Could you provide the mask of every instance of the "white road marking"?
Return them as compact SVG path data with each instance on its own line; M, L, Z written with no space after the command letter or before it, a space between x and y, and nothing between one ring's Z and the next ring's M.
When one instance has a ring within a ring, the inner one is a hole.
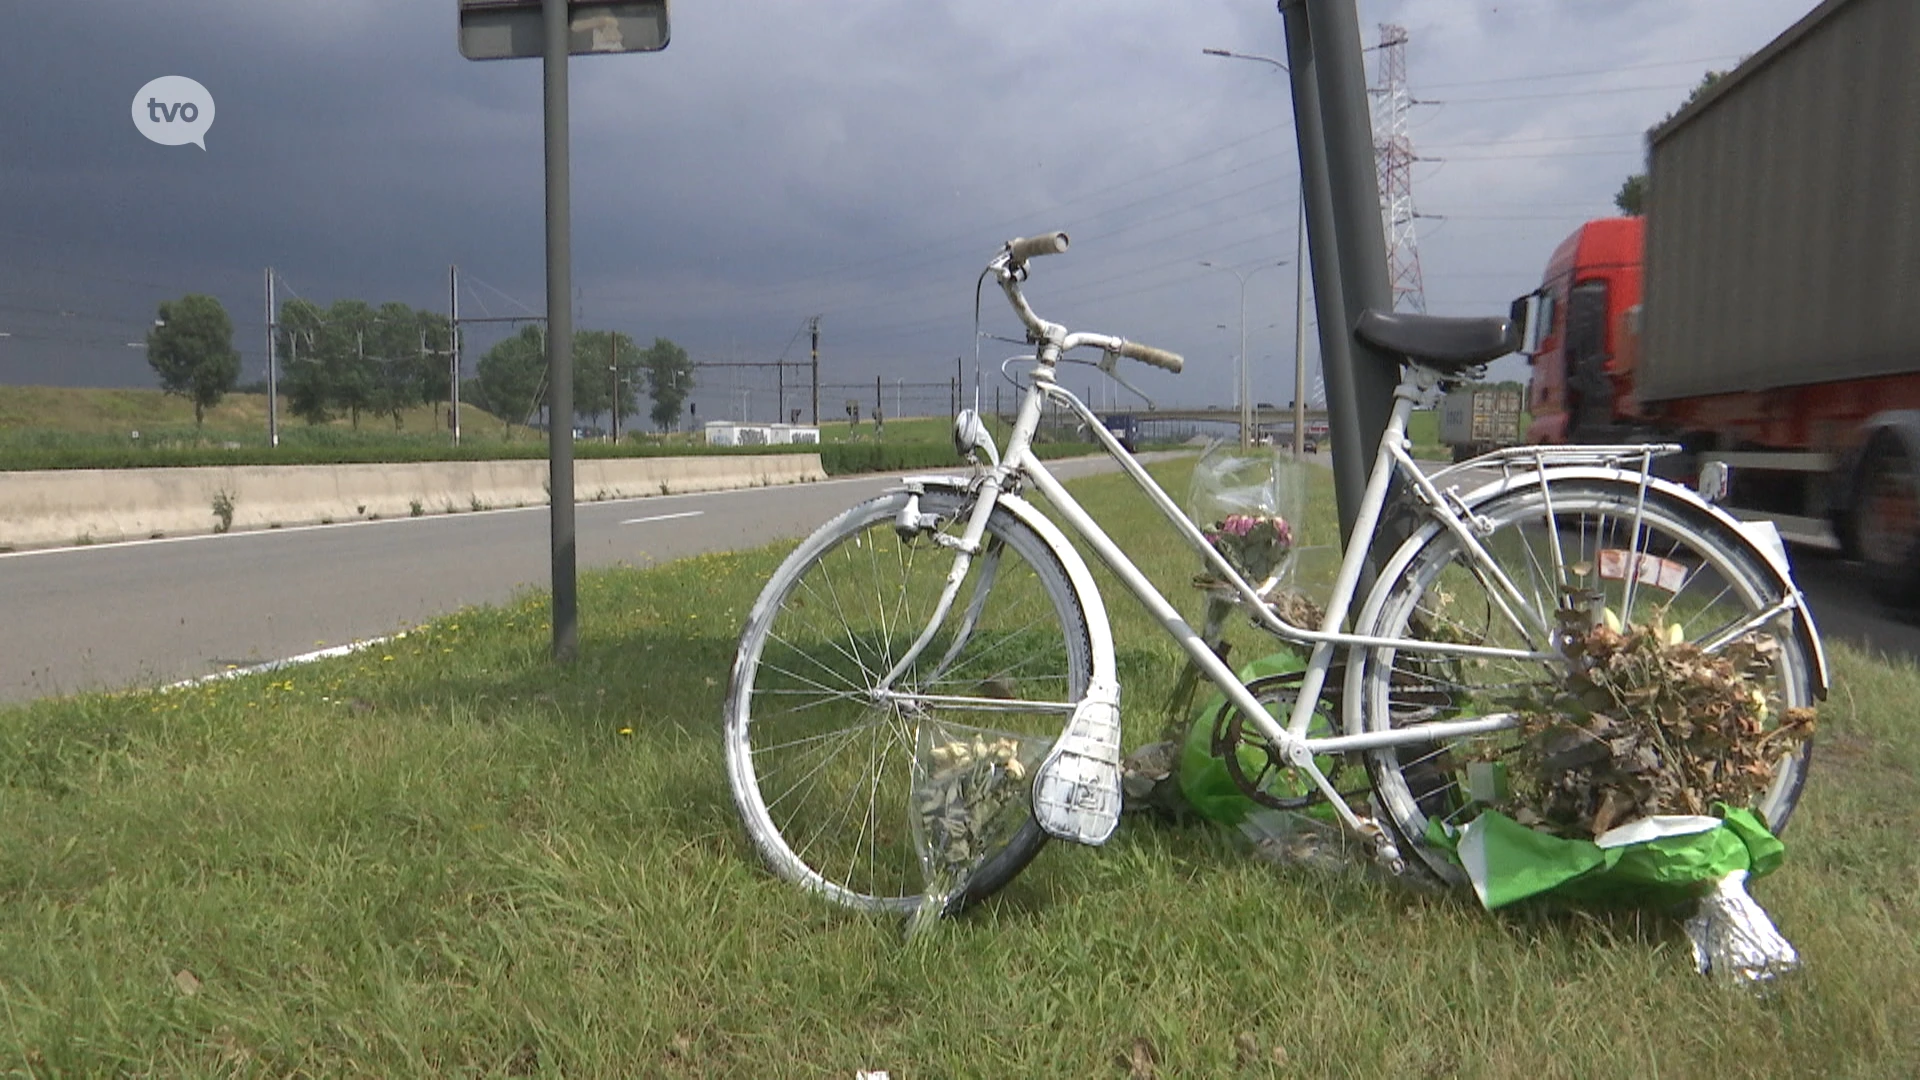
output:
M622 520L620 525L630 525L688 518L702 516L704 511L691 511Z
M243 667L231 667L216 673L185 680L159 687L159 691L168 691L218 681L275 671L284 668L347 655L393 640L405 638L406 632L373 638Z

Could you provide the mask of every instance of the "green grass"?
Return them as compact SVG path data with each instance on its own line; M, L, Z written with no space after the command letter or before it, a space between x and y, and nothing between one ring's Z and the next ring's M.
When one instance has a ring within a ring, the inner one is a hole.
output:
M1410 413L1406 431L1413 455L1419 460L1446 460L1452 451L1440 442L1438 432L1439 411L1435 410L1423 410Z
M733 819L718 740L720 702L740 622L780 553L759 550L582 578L582 660L564 672L548 664L545 598L465 612L345 659L163 694L94 695L0 712L0 1068L27 1075L841 1076L883 1067L897 1077L1126 1076L1135 1047L1150 1045L1158 1076L1899 1076L1920 1072L1919 754L1906 704L1920 698L1920 672L1836 649L1837 684L1785 869L1756 889L1807 967L1771 1001L1757 1001L1694 976L1678 925L1661 916L1481 912L1467 896L1426 896L1367 878L1280 870L1249 858L1214 829L1130 819L1102 851L1053 846L1010 889L971 914L904 945L895 924L853 916L805 897L760 869ZM1133 741L1156 734L1175 658L1134 602L1110 592ZM1189 612L1191 559L1148 528L1127 528L1124 542ZM1096 515L1122 521L1136 504L1118 477L1074 485ZM1324 489L1305 542L1331 541ZM1187 463L1167 464L1177 496Z
M268 401L263 393L233 393L205 413L204 424L196 429L189 400L154 389L55 387L0 385L0 434L10 437L101 436L128 440L132 431L141 431L142 439L199 438L216 441L265 442ZM334 433L334 438L376 437L398 433L445 439L445 403L404 409L398 429L390 414L363 414L358 430L344 417L322 425L310 425L291 414L283 398L279 415L283 440L299 432ZM461 404L463 437L486 442L540 437L539 433L521 425L510 425L470 403Z

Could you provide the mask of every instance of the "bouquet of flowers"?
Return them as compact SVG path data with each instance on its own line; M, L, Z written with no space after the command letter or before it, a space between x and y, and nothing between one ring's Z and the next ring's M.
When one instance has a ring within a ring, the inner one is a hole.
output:
M1596 627L1576 646L1582 661L1565 685L1531 688L1516 701L1524 740L1511 751L1512 800L1501 808L1521 824L1565 838L1596 837L1619 825L1655 814L1703 815L1717 804L1745 806L1772 782L1774 764L1810 737L1815 723L1814 709L1782 707L1768 687L1779 644L1767 634L1751 634L1710 655L1679 639L1678 627L1629 625Z
M1230 514L1202 531L1208 541L1242 577L1257 587L1276 574L1293 545L1292 528L1286 519L1276 515Z

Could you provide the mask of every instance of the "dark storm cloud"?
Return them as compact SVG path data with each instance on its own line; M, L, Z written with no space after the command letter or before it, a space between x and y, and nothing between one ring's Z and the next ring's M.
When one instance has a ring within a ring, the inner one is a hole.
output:
M714 0L674 6L674 44L659 55L581 58L572 66L575 284L582 323L678 339L700 360L767 359L789 343L806 315L823 315L829 381L941 380L971 347L972 279L994 246L1011 235L1065 226L1075 245L1034 287L1058 316L1186 351L1197 361L1190 376L1142 380L1168 399L1227 399L1236 340L1239 286L1198 260L1248 266L1293 256L1293 168L1286 80L1264 66L1201 57L1202 45L1284 55L1272 3L1037 5L1000 0L807 4ZM519 311L496 288L537 309L543 302L539 63L465 61L456 52L454 3L345 0L325 4L98 1L11 5L0 56L0 274L0 382L151 383L134 341L158 302L191 290L215 293L234 315L250 376L264 363L260 276L268 264L310 299L352 296L445 308L446 265L457 261L475 281L463 310ZM1707 63L1502 86L1490 80L1749 52L1804 11L1807 0L1719 0L1639 5L1465 0L1362 4L1363 33L1390 18L1410 27L1409 74L1462 102L1419 115L1416 144L1447 147L1416 174L1418 203L1453 216L1422 227L1429 296L1443 310L1487 310L1526 287L1559 235L1598 212L1637 158L1634 133L1672 106ZM202 81L220 106L205 150L148 144L129 121L133 91L163 73ZM1283 373L1291 366L1291 271L1272 271L1249 285L1249 355ZM1526 97L1592 87L1606 94Z

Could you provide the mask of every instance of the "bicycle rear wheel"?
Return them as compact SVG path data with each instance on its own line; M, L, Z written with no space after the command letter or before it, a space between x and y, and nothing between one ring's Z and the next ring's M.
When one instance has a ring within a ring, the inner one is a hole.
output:
M1405 571L1378 586L1357 624L1361 634L1521 649L1541 639L1516 625L1530 610L1542 626L1555 627L1562 570L1568 580L1603 593L1606 607L1628 624L1678 624L1686 642L1713 642L1777 601L1779 586L1746 541L1696 507L1655 489L1644 496L1635 482L1580 479L1521 489L1474 509L1494 530L1480 542L1528 601L1515 619L1504 611L1488 576L1468 558L1456 536L1429 525L1394 559ZM1349 727L1373 732L1429 721L1509 711L1515 699L1564 682L1564 663L1453 656L1384 648L1355 649L1359 691L1349 705ZM1402 843L1438 876L1457 882L1465 879L1449 855L1422 842L1430 821L1458 824L1480 812L1469 774L1470 763L1491 760L1518 740L1514 732L1504 731L1370 753L1368 759L1377 802ZM1812 704L1810 664L1786 614L1764 627L1779 646L1768 689L1787 708ZM1810 755L1810 742L1777 762L1773 781L1753 807L1776 833L1783 830L1799 797Z
M959 532L972 505L955 492L935 489L919 496L920 512L940 519L933 533L897 533L894 522L910 495L896 492L856 506L822 527L785 561L757 602L744 631L726 706L725 741L734 800L753 843L771 868L784 878L856 909L907 914L919 909L930 889L951 893L949 911L986 896L1013 878L1037 853L1046 838L1027 810L1028 771L1063 728L1091 678L1091 644L1082 608L1062 564L1042 538L1008 511L997 508L948 615L911 665L889 685L882 684L926 628L957 555L934 538ZM924 838L931 828L951 847L955 832L928 803L930 761L956 776L955 761L979 763L960 779L971 793L989 787L1003 804L987 829L959 828L964 881L931 883Z

